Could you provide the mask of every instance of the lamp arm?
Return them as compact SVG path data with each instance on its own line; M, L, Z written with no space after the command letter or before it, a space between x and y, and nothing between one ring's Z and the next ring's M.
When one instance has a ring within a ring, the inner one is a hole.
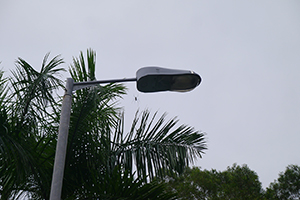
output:
M85 88L96 85L105 83L109 83L126 82L130 82L137 81L137 79L135 78L126 78L122 79L118 79L104 80L93 81L79 82L74 83L73 90L71 91L74 91Z

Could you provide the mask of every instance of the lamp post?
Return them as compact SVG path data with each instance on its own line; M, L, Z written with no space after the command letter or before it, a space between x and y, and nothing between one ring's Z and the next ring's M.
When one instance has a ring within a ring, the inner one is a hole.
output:
M67 78L65 93L63 99L62 106L59 129L53 172L50 196L50 200L60 200L61 196L63 180L66 152L70 119L72 99L72 92L77 90L96 85L104 83L130 82L135 81L137 82L137 89L142 92L149 93L149 92L172 91L177 91L182 92L189 91L193 89L199 85L201 81L201 77L193 71L168 69L159 67L145 67L139 69L136 73L136 78L124 79L104 80L100 81L74 82L73 78Z

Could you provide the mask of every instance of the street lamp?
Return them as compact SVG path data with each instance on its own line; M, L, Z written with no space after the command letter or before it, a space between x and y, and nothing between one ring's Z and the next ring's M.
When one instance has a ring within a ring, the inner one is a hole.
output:
M183 70L177 70L169 69L158 67L145 67L139 69L136 73L136 78L107 80L97 81L76 82L71 78L67 78L65 93L63 98L60 121L58 137L53 172L50 196L50 200L61 200L61 195L66 153L71 109L72 99L72 92L77 90L96 85L103 83L107 83L128 82L137 81L137 89L141 92L149 93L150 92L171 91L175 91L184 92L189 91L193 89L199 85L201 81L201 77L193 71Z

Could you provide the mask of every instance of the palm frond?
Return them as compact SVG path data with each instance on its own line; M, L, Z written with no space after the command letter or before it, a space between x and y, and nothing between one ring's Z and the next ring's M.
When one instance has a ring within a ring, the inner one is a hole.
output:
M55 136L57 132L57 123L59 118L56 111L59 105L52 92L62 86L62 82L59 73L65 69L56 67L64 62L57 56L47 62L49 55L48 53L43 60L40 72L36 71L29 63L19 57L16 63L16 70L12 72L12 76L9 80L9 89L6 98L5 109L1 109L0 117L1 124L5 131L1 131L0 138L0 145L1 153L0 166L1 186L5 194L1 194L3 198L10 197L14 199L21 195L22 191L26 193L34 188L36 193L40 193L42 197L48 197L42 194L49 190L49 174L51 173L55 141Z
M166 183L161 183L156 180L150 183L145 183L146 177L137 177L129 172L123 170L121 166L116 166L112 172L103 174L101 178L98 175L96 179L94 176L93 183L94 184L86 183L82 186L84 190L80 189L76 191L65 199L105 199L109 200L118 199L129 200L133 199L140 200L148 199L159 200L170 200L175 199L175 194L171 192L165 192Z
M0 70L0 108L4 107L4 103L7 93L7 79L3 77L4 75L4 71Z
M62 59L57 56L52 59L47 63L47 60L50 54L46 54L42 64L41 72L36 71L31 65L21 58L16 61L16 70L12 72L13 76L10 80L13 89L12 93L12 97L18 102L15 106L13 112L21 116L21 122L26 118L26 114L31 110L36 111L37 117L43 115L44 113L41 109L47 107L48 103L53 106L57 100L54 99L53 95L53 91L63 86L59 73L65 70L62 68L57 68L57 66L63 63ZM42 116L43 118L46 116Z
M102 150L107 143L104 136L115 126L118 120L118 109L116 106L116 99L121 97L122 94L125 94L125 87L120 84L110 84L103 86L96 86L76 91L73 96L72 112L71 114L69 136L67 151L65 177L68 177L64 184L63 195L68 193L68 191L72 191L76 188L81 188L83 184L91 183L91 178L94 176L99 176L104 169L103 166L107 159L107 154L103 153ZM95 73L95 60L96 56L95 52L91 50L87 50L87 61L85 61L83 52L81 52L78 58L73 58L73 62L69 69L71 75L75 82L79 82L96 80ZM75 171L79 173L76 174L72 173Z
M114 138L112 142L112 150L114 155L112 163L113 162L124 165L126 170L129 170L133 171L133 162L135 166L138 176L144 176L149 175L151 180L156 176L163 177L167 172L179 174L183 172L185 168L196 159L202 157L202 155L207 148L203 132L195 131L193 128L186 125L182 125L176 128L178 121L175 117L165 123L165 113L155 122L156 112L151 119L149 110L145 110L141 115L137 113L130 131L125 137L121 128L122 121L119 122L119 127L114 134Z

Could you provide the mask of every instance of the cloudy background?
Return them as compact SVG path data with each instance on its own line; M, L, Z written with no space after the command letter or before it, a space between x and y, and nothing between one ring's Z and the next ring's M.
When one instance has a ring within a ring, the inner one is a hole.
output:
M197 160L196 165L206 169L224 170L233 163L246 164L253 170L257 172L264 187L277 178L280 171L284 171L288 164L300 164L299 150L300 128L300 0L254 0L250 1L188 0L87 0L83 1L75 0L64 1L52 0L0 0L0 67L8 73L14 68L14 62L19 56L39 70L43 58L47 52L51 52L51 57L61 54L65 61L64 67L67 69L73 57L77 57L81 51L91 48L97 52L97 79L133 78L137 69L144 66L160 66L170 68L192 70L200 74L203 80L199 87L188 93L162 93L144 94L137 91L134 83L126 83L128 94L119 104L124 107L128 128L136 110L149 108L152 112L167 112L169 119L177 115L181 123L187 124L207 133L208 150L202 159Z

